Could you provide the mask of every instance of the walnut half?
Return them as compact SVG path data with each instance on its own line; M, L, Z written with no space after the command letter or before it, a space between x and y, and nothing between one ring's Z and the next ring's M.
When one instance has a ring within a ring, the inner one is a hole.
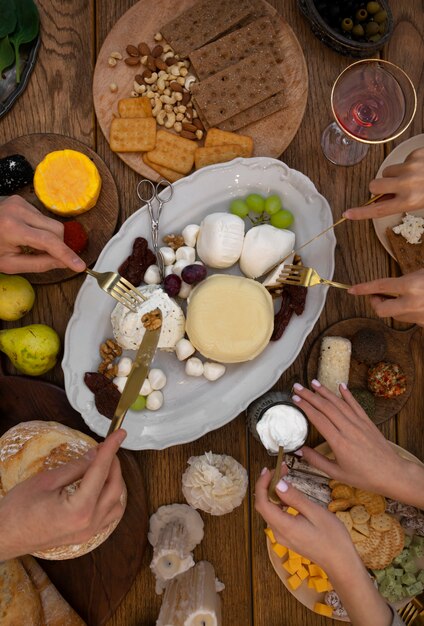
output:
M184 239L182 235L169 234L162 238L165 245L175 250L185 245Z
M162 323L161 314L159 309L154 309L154 310L143 315L141 319L144 327L148 330L155 330L161 327Z

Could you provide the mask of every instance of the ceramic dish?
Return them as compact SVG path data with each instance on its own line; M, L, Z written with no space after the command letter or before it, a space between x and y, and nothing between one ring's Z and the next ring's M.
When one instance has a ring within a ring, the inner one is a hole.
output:
M21 47L20 57L22 66L20 83L16 84L16 70L15 66L9 68L3 73L4 79L0 81L0 118L8 112L26 88L30 76L34 68L41 41L40 35L30 44Z
M255 398L269 389L296 358L307 336L314 326L325 304L326 288L319 287L309 291L304 314L292 319L282 338L272 343L253 361L228 366L225 375L216 382L185 376L184 363L179 362L174 355L158 351L153 366L162 368L169 379L164 391L165 403L157 412L128 412L125 423L128 436L123 445L130 449L160 449L194 440L232 420ZM206 214L218 211L227 211L231 199L255 192L264 194L279 193L285 207L292 211L295 217L294 228L299 245L332 224L332 213L328 203L307 177L277 160L266 158L237 159L229 163L207 167L176 183L172 200L165 206L161 219L161 236L171 233L179 233L188 223L199 223ZM63 367L68 398L73 407L80 412L90 428L99 435L106 435L110 421L98 413L94 405L93 395L83 382L84 372L96 370L99 360L98 350L101 343L112 334L110 315L114 307L114 301L99 289L90 277L84 283L77 297L74 312L66 331ZM130 253L135 236L149 236L150 221L145 207L130 217L102 252L95 267L97 271L115 270ZM304 262L317 268L323 276L331 278L334 268L335 237L332 230L305 249L303 255ZM239 273L238 266L234 266L231 273Z
M386 158L381 165L375 177L381 179L383 171L386 167L404 162L408 155L413 151L420 148L424 148L424 134L420 134L405 141L396 147ZM401 223L404 212L381 218L373 219L373 225L378 238L383 246L390 255L396 260L386 234L386 229L391 228L400 223ZM424 217L424 208L413 212L413 215Z

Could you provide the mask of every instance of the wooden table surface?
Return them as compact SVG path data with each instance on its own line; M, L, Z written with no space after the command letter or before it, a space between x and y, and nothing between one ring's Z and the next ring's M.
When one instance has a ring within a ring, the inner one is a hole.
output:
M226 586L223 596L223 626L315 626L334 623L307 610L284 589L268 561L263 531L264 523L254 509L253 493L255 481L262 467L271 463L262 447L246 433L245 416L241 415L229 424L195 442L161 451L137 453L137 458L145 475L151 512L164 503L182 502L181 477L189 457L209 450L232 455L247 468L250 476L249 494L243 505L231 514L216 518L205 515L205 538L194 554L197 559L208 559L214 564L217 574ZM74 137L96 150L110 168L118 187L121 205L121 223L139 207L133 192L138 177L113 154L96 123L91 93L92 74L96 56L107 33L121 15L133 4L133 0L37 0L41 15L42 43L37 64L25 94L0 122L0 143L30 132L57 132ZM331 119L330 92L334 79L351 61L327 48L314 37L295 0L270 0L292 27L304 50L310 78L308 103L303 122L295 138L281 158L290 166L308 175L333 208L334 218L338 219L345 207L359 205L368 198L368 185L388 152L398 143L423 131L424 68L424 14L421 0L397 0L391 4L395 20L395 32L381 56L398 64L408 72L418 90L419 102L417 113L411 127L393 144L371 147L363 163L347 168L334 166L325 159L320 148L320 134ZM337 229L335 281L355 283L379 277L397 275L398 267L378 242L371 223L346 223ZM424 378L424 334L420 331L413 336L413 354L416 370L416 387L402 412L381 427L384 434L422 459L424 455L424 398L422 382ZM276 388L288 389L295 380L305 380L305 364L310 346L319 333L332 323L354 316L375 317L366 299L355 299L342 291L330 289L322 315L295 362L283 375ZM159 612L160 598L154 593L154 582L148 566L151 554L148 549L138 579L107 626L152 626ZM36 287L37 299L33 310L21 323L42 322L52 325L63 338L83 276L56 285ZM64 377L58 366L44 378L62 386ZM320 440L315 432L310 440L313 445Z

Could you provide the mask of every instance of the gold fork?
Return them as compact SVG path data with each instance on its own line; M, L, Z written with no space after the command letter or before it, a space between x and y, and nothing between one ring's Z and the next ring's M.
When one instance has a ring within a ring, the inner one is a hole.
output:
M291 265L289 264L284 266L284 267L278 276L275 284L270 285L266 285L267 289L272 290L280 288L283 284L298 286L311 287L320 284L330 285L336 287L344 289L349 289L350 285L336 282L320 277L316 270L312 268L299 265Z
M424 605L422 601L417 597L411 600L403 609L399 611L399 614L406 626L410 626L416 621L418 617L424 617Z
M115 272L105 272L99 273L87 268L85 269L86 273L95 278L100 288L110 295L116 300L121 303L127 308L133 312L137 312L137 306L143 301L148 299L127 280Z

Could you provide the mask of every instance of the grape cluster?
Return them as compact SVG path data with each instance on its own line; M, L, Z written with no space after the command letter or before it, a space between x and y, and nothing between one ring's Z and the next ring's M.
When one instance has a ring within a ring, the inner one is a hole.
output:
M234 199L230 205L230 212L235 215L239 216L243 219L248 217L254 225L268 223L277 228L284 229L289 227L293 222L293 216L291 212L283 208L281 200L279 196L275 194L265 197L257 193L252 193L245 198Z
M323 19L335 30L347 38L365 42L372 42L377 43L386 32L388 16L387 12L379 2L373 1L366 3L359 0L348 0L344 2L340 1L314 0L316 8Z

